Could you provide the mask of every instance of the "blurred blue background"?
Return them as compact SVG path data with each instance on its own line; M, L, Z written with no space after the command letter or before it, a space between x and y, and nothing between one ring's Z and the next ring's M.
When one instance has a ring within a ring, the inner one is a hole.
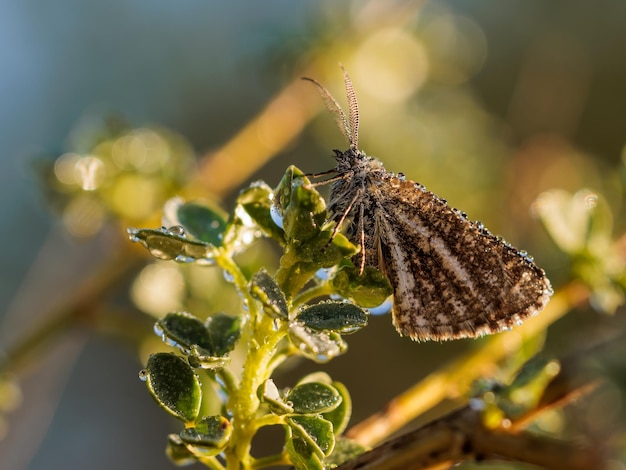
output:
M339 40L362 40L375 25L376 2L308 2L301 0L265 2L190 0L183 2L155 0L112 0L107 2L10 0L0 3L0 207L2 222L0 304L3 317L0 333L1 347L12 348L49 307L73 292L94 265L107 259L111 235L109 231L89 241L77 241L68 235L47 205L34 171L36 160L58 158L88 123L112 112L121 115L133 126L160 125L182 134L200 155L223 144L260 111L321 50ZM626 131L625 106L626 60L624 56L626 4L622 0L584 1L505 0L496 2L462 0L445 2L392 2L383 8L414 15L407 23L417 25L423 17L453 16L460 31L479 45L464 55L464 44L428 44L430 87L424 96L444 105L461 94L484 124L482 132L494 142L475 146L471 152L499 155L484 164L484 172L526 153L535 166L521 176L540 181L545 148L570 156L558 165L573 167L560 184L573 190L588 179L592 185L602 179L594 168L615 166L621 159ZM3 469L132 468L173 468L164 456L165 436L177 427L157 409L136 374L142 363L132 349L79 329L44 354L44 362L23 372L21 407L9 414L0 448L0 465ZM293 162L310 171L323 170L331 165L330 148L343 145L328 116L317 126L330 129L329 149L311 147L306 137L280 153L277 161L249 176L248 180L263 177L273 186L286 166ZM451 199L460 205L463 197L455 194L477 183L461 183L465 170L442 175L441 162L424 159L425 173L409 148L391 169L403 172L435 189L450 187ZM371 105L369 116L362 106L363 140L378 155L396 130L419 133L424 121L404 121L407 129L399 129L382 110L379 116ZM478 200L471 202L475 215L510 228ZM356 355L372 346L357 336L351 345ZM332 66L349 54L344 45L328 59ZM398 357L407 357L413 345L407 341L396 348ZM389 318L372 320L392 337ZM456 108L450 105L450 115L440 115L443 133ZM357 92L368 76L357 71L354 76ZM430 152L441 144L428 129ZM533 196L557 179L549 179L531 190ZM373 404L365 406L362 417L378 408ZM406 116L420 116L407 105ZM498 176L480 183L489 186ZM371 21L359 26L361 16ZM436 94L444 88L455 93Z

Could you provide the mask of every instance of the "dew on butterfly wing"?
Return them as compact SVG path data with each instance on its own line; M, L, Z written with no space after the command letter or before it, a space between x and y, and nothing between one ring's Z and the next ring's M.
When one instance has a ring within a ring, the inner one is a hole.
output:
M182 255L179 255L174 258L174 261L185 264L188 263L192 263L196 261L194 258Z
M229 271L225 270L223 270L223 275L225 280L230 283L234 283L234 276Z
M140 380L145 382L146 381L147 381L149 374L147 370L145 369L143 369L139 371L138 375Z
M406 177L404 173L402 172L400 172L396 174L397 178L401 180L401 181L405 181Z

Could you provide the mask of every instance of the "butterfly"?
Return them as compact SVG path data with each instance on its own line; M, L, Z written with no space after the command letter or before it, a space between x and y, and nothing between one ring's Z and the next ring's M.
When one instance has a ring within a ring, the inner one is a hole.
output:
M418 183L405 179L403 175L388 172L380 161L358 149L359 112L356 94L349 76L342 67L348 103L348 116L326 88L314 79L304 78L316 86L336 120L349 145L346 151L334 150L337 164L334 169L314 176L334 174L331 178L314 184L331 184L328 206L329 220L335 223L335 233L341 229L351 242L361 247L354 260L362 273L366 266L380 270L390 282L393 290L392 322L400 334L415 340L447 340L485 335L507 330L543 309L553 292L551 285L543 270L536 265L530 257L492 234L480 223L469 220L466 214L449 206L447 202Z

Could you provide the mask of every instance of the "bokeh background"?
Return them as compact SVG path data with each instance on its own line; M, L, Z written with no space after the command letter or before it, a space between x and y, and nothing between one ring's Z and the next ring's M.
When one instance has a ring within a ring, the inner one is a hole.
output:
M169 196L203 197L230 209L238 188L260 178L274 186L290 163L308 172L325 171L333 165L331 149L346 147L332 117L324 111L314 88L298 79L305 74L324 82L340 102L344 104L340 61L350 73L361 104L360 148L382 159L389 170L405 173L533 255L558 287L570 277L570 265L529 210L539 194L551 188L597 191L615 216L616 234L621 233L622 180L625 136L626 4L620 0L383 1L315 2L298 1L247 2L111 0L107 2L11 0L0 3L0 208L3 226L0 250L0 347L20 360L9 364L20 389L5 381L0 441L0 465L3 469L132 468L172 469L164 454L165 437L179 426L157 408L136 375L149 351L160 347L150 331L154 318L176 308L188 308L199 316L230 307L231 298L216 298L222 275L155 263L126 241L125 226L160 226L161 205ZM354 395L354 423L381 408L390 398L473 344L463 341L447 344L415 344L396 335L388 316L372 317L370 327L349 339L350 353L324 366L299 363L276 378L281 386L291 385L304 373L322 368L347 385ZM587 325L605 322L621 329L623 312L608 315L584 310L565 320L549 344L558 354L580 341ZM276 266L275 245L262 243L250 252L250 264ZM83 155L101 155L81 170L89 182L63 170ZM610 404L614 420L624 416L618 376Z

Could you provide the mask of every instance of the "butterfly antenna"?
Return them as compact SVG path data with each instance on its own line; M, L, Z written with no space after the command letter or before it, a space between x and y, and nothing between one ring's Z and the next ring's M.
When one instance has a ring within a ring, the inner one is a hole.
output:
M344 80L348 102L348 114L350 133L353 139L349 142L352 148L358 148L359 115L358 103L351 79L342 65L340 65L344 76Z
M353 129L348 118L343 110L327 89L313 78L303 77L302 79L310 82L314 84L323 98L327 108L333 114L340 129L345 138L351 147L353 147L355 142L353 134Z

